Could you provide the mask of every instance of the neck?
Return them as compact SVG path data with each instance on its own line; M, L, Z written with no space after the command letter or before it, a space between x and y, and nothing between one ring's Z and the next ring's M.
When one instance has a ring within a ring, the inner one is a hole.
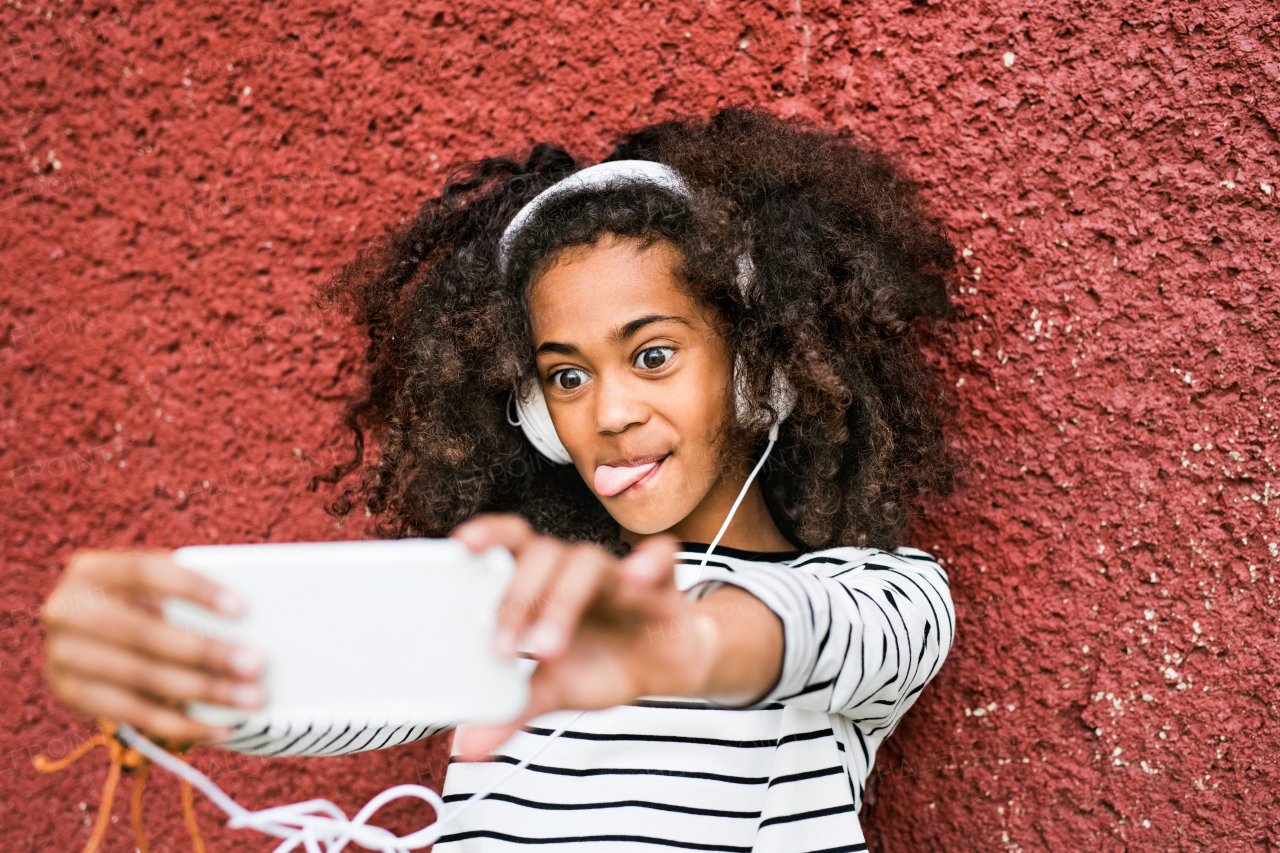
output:
M768 509L757 477L751 484L717 547L721 546L760 553L799 550L796 546L783 536ZM736 472L719 479L697 507L683 519L662 532L683 542L708 543L712 542L742 489L748 473ZM621 540L634 547L653 534L639 534L624 528L621 532Z

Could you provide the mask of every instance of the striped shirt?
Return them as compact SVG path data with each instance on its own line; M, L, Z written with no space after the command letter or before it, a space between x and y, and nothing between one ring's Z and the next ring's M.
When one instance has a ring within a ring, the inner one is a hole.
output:
M718 546L702 568L706 544L684 543L677 556L676 583L691 598L699 598L724 582L746 590L779 615L784 629L784 653L780 680L769 694L746 708L726 708L703 700L646 696L630 704L584 714L532 763L454 821L434 849L440 853L509 853L534 845L544 851L653 851L662 849L772 853L805 853L866 850L858 815L875 752L940 667L954 639L955 615L945 571L925 552L906 546L893 551L839 547L816 551L754 553ZM341 730L292 732L283 726L236 732L224 747L259 755L334 755L381 748L424 738L450 727L421 725L352 725ZM548 736L577 712L559 711L535 718L485 762L460 762L451 757L443 792L446 803L462 802L544 744Z

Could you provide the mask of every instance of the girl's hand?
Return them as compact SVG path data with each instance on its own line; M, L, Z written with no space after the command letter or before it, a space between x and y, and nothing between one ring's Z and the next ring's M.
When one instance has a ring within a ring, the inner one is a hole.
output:
M526 521L514 515L486 515L463 524L452 535L477 553L495 544L507 547L516 559L516 570L499 610L493 648L500 655L514 658L518 641L530 642L539 663L531 679L529 704L516 720L503 725L469 726L455 735L463 739L457 750L464 759L480 759L520 729L527 720L558 709L594 710L625 704L643 696L703 696L713 682L712 673L721 650L721 620L698 602L690 602L675 585L674 558L678 543L670 535L649 537L622 561L595 544L570 544L534 533Z
M74 553L59 583L41 608L46 631L45 651L47 675L55 693L66 706L83 713L126 721L144 732L183 743L224 738L227 733L188 718L180 710L183 701L195 700L250 709L263 707L266 695L258 681L265 662L255 650L226 644L167 624L159 606L168 596L179 596L233 617L242 606L231 593L171 561L169 552L81 551Z

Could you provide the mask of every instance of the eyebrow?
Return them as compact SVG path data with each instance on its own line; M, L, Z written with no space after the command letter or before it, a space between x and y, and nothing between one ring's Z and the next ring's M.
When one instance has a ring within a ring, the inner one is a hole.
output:
M692 329L692 324L683 317L663 315L647 315L632 320L613 330L608 337L609 343L616 345L620 344L631 337L646 326L654 323L668 321L680 323ZM566 355L576 355L580 353L579 349L572 344L552 341L542 343L537 349L535 356L547 353Z

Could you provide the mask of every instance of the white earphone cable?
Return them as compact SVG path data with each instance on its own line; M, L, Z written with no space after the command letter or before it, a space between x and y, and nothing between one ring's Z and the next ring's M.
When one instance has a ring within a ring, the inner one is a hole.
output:
M754 479L766 461L778 437L778 426L776 425L770 429L768 443L764 451L748 477L722 525L706 551L690 586L696 585L701 579L702 573L712 552L727 530L732 518Z
M350 820L336 804L324 799L315 799L251 812L237 803L204 774L156 745L127 723L120 724L118 735L127 744L154 762L197 787L228 815L229 828L250 828L284 839L272 853L287 853L302 845L308 853L338 853L353 841L364 848L389 853L406 853L435 843L442 836L444 827L527 766L585 712L581 711L554 731L541 746L493 783L446 813L446 804L434 790L418 784L402 784L386 789L373 798ZM438 818L430 825L404 836L396 836L387 829L366 823L386 802L405 797L416 797L431 803Z

